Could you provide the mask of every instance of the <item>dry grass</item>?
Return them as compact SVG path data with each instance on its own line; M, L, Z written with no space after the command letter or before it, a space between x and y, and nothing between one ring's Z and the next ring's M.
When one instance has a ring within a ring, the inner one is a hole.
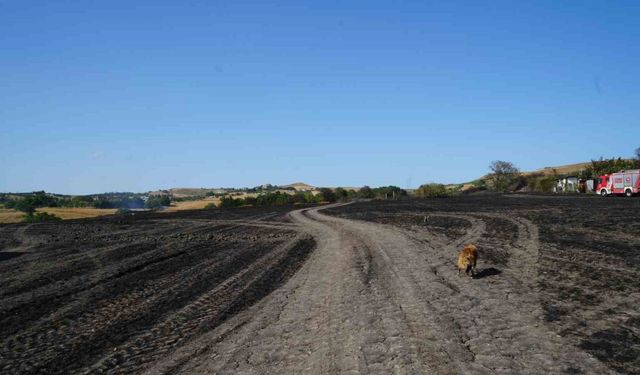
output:
M38 208L36 212L46 212L50 214L53 214L65 220L70 219L74 219L87 218L114 214L117 209L77 208L73 208L48 207L44 208ZM12 223L21 222L24 216L24 213L9 209L0 209L0 223Z
M9 223L14 223L22 221L23 216L24 218L24 213L20 212L10 209L0 209L0 223L4 224Z
M206 198L206 199L191 201L175 202L168 208L161 212L173 212L186 210L201 209L205 208L206 204L213 203L217 206L220 202L220 198Z
M554 170L558 174L564 174L571 173L582 170L591 165L591 162L586 162L584 163L580 163L565 165L554 167L547 167L530 172L524 172L524 175L539 174L545 175L545 176L554 174Z
M45 207L36 209L39 212L45 212L56 215L64 220L87 218L114 214L118 210L114 209L79 208L78 208ZM209 198L195 201L174 202L169 208L160 212L174 212L186 210L203 209L208 203L213 203L217 206L220 202L220 198ZM7 223L14 223L21 222L24 216L24 213L10 209L0 209L0 224Z
M40 212L46 212L50 214L53 214L65 220L70 219L76 219L94 217L99 216L110 215L114 214L118 210L114 209L108 209L86 208L74 208L52 207L47 207L43 208L38 208L37 211Z

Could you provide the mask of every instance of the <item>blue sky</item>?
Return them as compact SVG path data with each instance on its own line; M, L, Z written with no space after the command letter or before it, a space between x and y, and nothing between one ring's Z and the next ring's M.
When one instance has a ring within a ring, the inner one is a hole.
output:
M345 2L319 1L228 1L104 1L100 2L0 0L0 191L47 191L76 194L110 191L143 191L174 187L255 186L263 183L284 184L297 181L323 186L397 185L411 188L425 182L463 182L483 175L492 159L510 160L524 170L583 161L602 156L630 156L640 143L640 1L359 1Z

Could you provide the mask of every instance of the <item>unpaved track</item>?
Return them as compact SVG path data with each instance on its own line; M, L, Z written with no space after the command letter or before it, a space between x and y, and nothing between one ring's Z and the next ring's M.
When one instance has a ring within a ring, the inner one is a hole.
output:
M462 243L477 240L485 231L484 214L465 217L471 223L465 234L453 241L426 232L418 234L392 226L327 216L319 212L322 207L291 212L291 218L316 239L317 248L302 268L282 287L257 304L234 317L147 369L148 373L238 373L242 374L283 373L339 373L528 374L556 374L565 373L606 374L612 372L593 357L570 345L543 325L535 281L538 247L537 228L527 220L500 216L518 227L517 243L511 247L507 265L500 276L475 279L457 276L454 267L455 251Z

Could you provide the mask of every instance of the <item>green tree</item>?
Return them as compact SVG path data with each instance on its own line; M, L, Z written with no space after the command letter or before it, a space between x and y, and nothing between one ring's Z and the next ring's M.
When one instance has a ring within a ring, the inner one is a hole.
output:
M14 209L23 212L27 214L27 216L32 216L34 213L36 209L36 205L34 201L31 197L25 197L15 202L13 206Z
M338 199L337 198L335 194L331 189L327 188L321 188L320 190L321 200L323 201L330 202L334 202Z
M492 182L492 186L494 190L502 192L506 192L512 185L518 183L518 179L520 171L513 163L506 161L493 161L489 167L492 172L488 179Z
M336 197L336 200L343 201L347 201L349 197L349 193L343 188L340 187L336 188L334 192Z
M638 161L633 159L625 159L619 158L605 159L601 157L599 160L591 160L591 167L595 176L598 176L617 172L621 170L634 169L638 167Z
M165 206L169 206L171 202L170 196L166 195L152 195L154 196L149 196L146 202L145 203L145 207L151 209L159 208Z
M378 187L373 189L373 193L376 198L383 199L397 199L407 195L406 191L396 186L391 185L387 186Z
M374 197L374 194L371 188L370 187L365 185L358 191L358 196L361 198L370 199Z

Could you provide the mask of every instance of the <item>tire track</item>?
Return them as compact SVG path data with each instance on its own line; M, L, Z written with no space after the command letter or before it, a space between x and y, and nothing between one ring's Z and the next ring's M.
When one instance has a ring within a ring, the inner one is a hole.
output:
M0 373L50 373L93 372L131 373L156 360L198 334L208 330L259 300L292 276L315 246L309 236L296 234L289 226L260 222L266 215L260 215L246 222L237 220L195 223L186 221L154 222L152 232L162 233L163 240L147 242L146 237L139 237L138 242L105 246L99 241L82 243L86 251L75 250L66 257L68 243L61 243L59 251L52 249L45 253L34 252L33 258L3 263L4 268L15 262L27 269L41 264L46 266L36 274L26 275L23 282L16 278L10 294L1 298L3 324L2 329L9 333L0 340ZM75 264L77 272L48 285L39 286L41 280ZM136 256L120 257L122 252L137 247L143 248ZM41 259L55 257L56 252L63 255L55 267ZM144 233L145 219L137 230L120 231L120 233ZM93 260L109 266L88 267L86 260ZM76 227L62 222L61 226Z
M316 239L318 248L300 271L284 286L260 304L178 351L170 358L148 369L150 373L337 373L436 373L440 374L555 373L578 371L587 374L611 373L596 360L546 329L540 320L540 309L529 279L535 271L537 238L535 226L527 221L501 216L504 220L514 220L518 228L517 246L503 275L498 278L479 280L458 277L453 268L456 251L464 243L480 240L485 231L484 215L450 215L468 220L472 224L463 236L445 244L441 237L422 234L421 240L396 227L332 217L320 214L321 207L291 212L291 218Z

